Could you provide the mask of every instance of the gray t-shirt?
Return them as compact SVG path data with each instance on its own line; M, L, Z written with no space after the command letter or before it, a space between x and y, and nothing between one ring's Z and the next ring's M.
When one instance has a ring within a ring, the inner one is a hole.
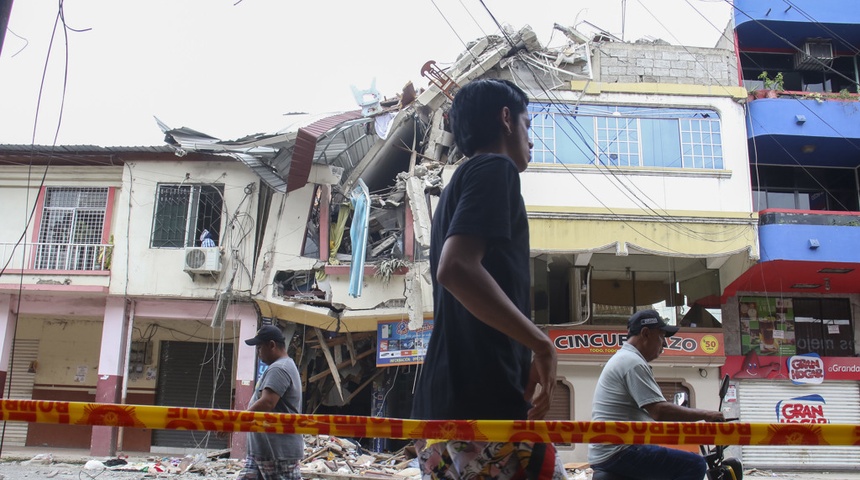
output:
M264 388L269 388L281 397L281 401L277 403L273 411L277 413L301 413L301 380L296 366L293 360L287 356L272 363L258 381L251 402L252 404L259 399ZM248 439L248 453L253 456L269 458L276 460L284 460L297 461L302 459L304 455L304 445L303 436L296 434L270 434L250 432Z
M598 380L593 400L592 411L592 421L655 421L642 407L657 402L666 401L653 375L651 368L637 349L626 342L608 361ZM591 465L602 463L629 445L591 444L589 448L588 460Z

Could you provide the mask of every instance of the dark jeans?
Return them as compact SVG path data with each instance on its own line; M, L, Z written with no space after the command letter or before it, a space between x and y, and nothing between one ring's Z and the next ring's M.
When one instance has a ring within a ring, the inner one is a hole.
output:
M703 480L708 466L702 456L689 452L651 445L631 445L599 464L590 466L597 472L602 471L612 474L612 478L619 477L641 480Z

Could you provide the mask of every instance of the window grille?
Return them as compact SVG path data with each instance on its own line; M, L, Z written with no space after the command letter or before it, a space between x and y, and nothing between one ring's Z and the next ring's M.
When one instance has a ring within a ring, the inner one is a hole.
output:
M681 136L682 159L684 168L722 169L723 167L720 125L718 120L689 118L680 120Z
M599 161L602 165L625 166L640 166L640 153L639 142L638 119L632 118L596 117L597 144Z
M223 185L182 185L160 184L157 191L154 220L151 241L151 248L181 248L201 245L200 236L204 230L208 230L213 241L219 246L223 197Z
M34 268L56 270L104 270L106 246L102 245L108 193L108 188L88 188L46 187L38 240L35 247Z
M529 131L529 136L533 143L532 156L532 161L538 163L556 163L555 155L556 145L555 139L556 135L556 131L554 114L548 110L549 105L535 104L529 104L529 112L531 116L531 127Z

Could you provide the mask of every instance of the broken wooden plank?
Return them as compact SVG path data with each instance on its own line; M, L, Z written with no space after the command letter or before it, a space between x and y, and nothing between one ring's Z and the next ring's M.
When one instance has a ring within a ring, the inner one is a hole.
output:
M314 327L316 334L319 339L322 350L331 371L338 394L341 400L343 400L343 395L338 368L327 345L321 329L318 327Z
M332 373L331 369L319 373L309 378L308 381L310 383L324 378ZM356 357L356 360L359 360L372 354L376 352L375 348L371 348L363 352ZM352 362L349 360L347 360L342 363L335 366L335 370L339 371L339 369L347 366Z
M380 368L376 373L358 387L344 400L344 404L347 404L360 392L377 378L381 376L386 370Z
M356 353L353 336L351 332L346 332L347 346L352 366L354 366L357 362Z

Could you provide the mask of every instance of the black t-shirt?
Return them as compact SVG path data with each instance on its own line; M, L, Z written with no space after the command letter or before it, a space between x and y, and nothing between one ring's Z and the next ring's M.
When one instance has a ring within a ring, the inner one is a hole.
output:
M523 345L477 319L445 289L437 283L436 273L444 240L453 235L476 235L487 239L487 249L482 264L523 314L530 317L529 232L526 211L521 193L519 172L511 159L500 155L477 155L457 169L443 192L433 218L430 257L435 312L434 327L414 398L412 416L418 419L525 419L530 405L524 398L531 360L531 352Z

